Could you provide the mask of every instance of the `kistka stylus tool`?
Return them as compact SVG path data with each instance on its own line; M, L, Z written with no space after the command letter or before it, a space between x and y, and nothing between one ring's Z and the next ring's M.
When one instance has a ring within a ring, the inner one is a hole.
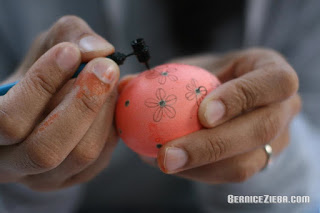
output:
M135 55L140 63L144 63L147 69L150 69L149 65L150 55L149 48L146 44L143 38L139 38L137 39L132 41L131 44L132 49L133 47L133 52L128 54L120 53L121 52L116 52L106 57L111 59L117 63L118 65L122 65L126 59L126 58L130 56ZM16 85L19 81L18 81L11 83L0 86L0 96L2 96L6 94L12 87ZM72 77L72 78L76 78L86 65L88 63L81 63L79 67Z

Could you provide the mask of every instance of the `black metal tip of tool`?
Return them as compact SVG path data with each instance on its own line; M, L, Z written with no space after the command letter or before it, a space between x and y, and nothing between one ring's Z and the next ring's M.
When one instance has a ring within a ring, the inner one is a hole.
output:
M126 59L127 55L119 52L116 52L107 57L109 58L116 62L118 65L122 65Z
M132 47L135 55L140 63L145 63L147 66L149 59L150 61L150 55L149 48L146 44L143 38L139 38L137 39L132 41L131 44Z
M139 38L134 40L131 42L132 49L133 47L133 52L129 54L125 54L118 52L116 52L112 54L109 56L107 57L109 58L116 62L118 65L122 65L126 59L126 58L131 56L134 55L136 56L139 62L145 64L146 68L149 70L150 68L148 63L151 57L150 56L149 48L146 44L143 38Z

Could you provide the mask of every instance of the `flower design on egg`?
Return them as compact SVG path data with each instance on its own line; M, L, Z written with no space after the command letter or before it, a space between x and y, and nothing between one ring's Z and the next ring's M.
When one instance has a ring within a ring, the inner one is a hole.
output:
M178 76L171 74L177 71L177 70L178 69L167 66L160 66L162 67L157 67L147 72L146 77L148 79L158 79L158 83L162 85L166 83L167 79L167 78L172 81L176 81L178 80Z
M207 89L203 86L198 86L198 81L192 78L190 81L190 83L186 85L186 89L189 91L185 94L186 99L190 101L194 100L195 99L198 106L199 106L201 102L207 93Z
M177 99L177 97L176 96L172 94L168 96L167 96L165 91L161 88L157 88L155 96L156 96L155 100L154 98L149 98L145 100L145 105L150 108L156 108L155 113L154 111L153 119L155 122L159 122L162 118L165 115L170 118L174 118L176 114L176 110L171 106L176 103Z

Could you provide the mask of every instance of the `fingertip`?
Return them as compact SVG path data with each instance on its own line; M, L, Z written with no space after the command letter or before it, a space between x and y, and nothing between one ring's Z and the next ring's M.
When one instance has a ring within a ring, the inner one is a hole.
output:
M105 51L110 51L114 50L114 47L108 42L102 38L95 35L88 35L84 37L82 37L79 41L79 48L80 48L82 52L91 52L104 50Z
M201 104L200 105L198 112L198 117L202 125L207 128L211 128L217 126L226 113L226 109L225 105L221 100L217 99L208 98L208 99L203 100Z
M79 65L81 61L81 54L79 48L75 45L71 43L67 42L64 42L57 45L56 46L57 51L56 52L56 62L59 68L64 71L75 70Z
M207 127L205 128L210 128L210 126L208 124L207 120L205 116L207 104L208 103L208 99L205 97L203 101L200 104L198 111L198 118L202 126Z
M97 58L91 61L90 64L92 64L92 71L101 82L105 84L111 85L112 87L114 86L116 82L118 82L120 74L119 66L112 60L107 58Z
M186 151L182 148L170 146L167 147L163 148L162 147L159 151L157 158L158 160L158 165L162 172L166 173L167 174L173 174L182 171L186 165L188 161L188 155Z
M83 61L88 61L94 58L99 57L104 57L113 53L115 50L114 46L110 43L101 37L96 35L86 35L79 40L78 44L81 51Z
M105 60L108 65L110 68L110 69L114 70L115 76L114 82L115 80L115 82L119 82L120 76L120 70L119 66L116 62L111 59L107 58L103 58L103 60Z
M111 60L106 58L95 58L88 63L84 68L77 78L73 86L75 93L76 98L80 99L85 101L87 105L94 107L95 110L100 110L101 105L107 101L108 97L112 96L112 91L114 91L115 85L119 78L119 68L117 64Z

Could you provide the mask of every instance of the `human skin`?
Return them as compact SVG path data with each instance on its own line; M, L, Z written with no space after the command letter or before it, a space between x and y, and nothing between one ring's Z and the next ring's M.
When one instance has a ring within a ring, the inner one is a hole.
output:
M21 81L5 95L0 98L0 183L18 182L38 191L50 191L85 182L91 179L107 166L112 152L118 140L113 124L113 115L117 94L116 87L119 77L119 67L111 60L104 57L114 52L114 47L90 28L83 20L74 16L65 16L60 19L47 31L41 34L35 41L25 59L15 73L4 82L19 80ZM70 79L82 61L90 61L86 66L77 79Z
M98 58L111 54L114 50L113 46L91 30L83 20L73 16L68 16L60 19L47 31L39 36L19 68L6 82L22 80L4 96L0 98L0 183L17 182L22 183L34 190L45 191L55 190L90 180L106 167L118 139L112 124L114 107L117 94L115 85L119 77L119 67L109 59ZM298 79L294 71L280 55L272 50L250 49L219 57L209 56L183 59L178 62L201 66L215 73L224 84L204 99L199 109L199 118L206 129L168 143L160 149L158 159L159 166L164 172L181 176L189 179L211 183L237 182L246 180L265 165L266 155L262 149L264 144L271 143L275 153L280 153L289 142L288 125L300 108L300 100L297 94ZM224 115L214 123L208 122L207 118L218 118L217 113L206 113L211 99L220 99L223 103ZM77 79L69 80L81 61L90 61ZM119 92L132 77L127 76L118 86ZM98 88L91 87L94 83Z
M258 48L232 52L217 57L212 55L196 56L177 59L169 62L182 63L199 66L208 70L215 74L223 84L207 95L200 105L198 113L199 120L205 128L199 131L178 139L168 142L159 151L157 159L141 157L141 159L151 165L159 167L164 172L193 180L213 184L239 182L245 181L265 167L267 159L263 146L269 143L272 147L274 156L280 154L289 143L289 125L296 114L300 111L301 101L297 92L299 84L297 74L280 54L273 50ZM134 76L126 76L119 84L121 90Z

